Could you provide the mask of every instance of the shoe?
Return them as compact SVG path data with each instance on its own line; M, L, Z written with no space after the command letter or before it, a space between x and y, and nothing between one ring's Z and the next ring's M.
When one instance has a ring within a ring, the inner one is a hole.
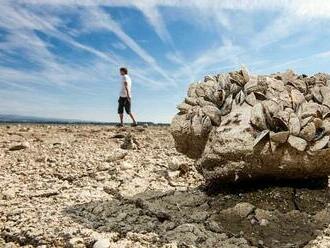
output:
M136 127L137 125L137 123L133 123L132 122L131 127Z
M124 125L122 124L117 124L116 127L124 127Z

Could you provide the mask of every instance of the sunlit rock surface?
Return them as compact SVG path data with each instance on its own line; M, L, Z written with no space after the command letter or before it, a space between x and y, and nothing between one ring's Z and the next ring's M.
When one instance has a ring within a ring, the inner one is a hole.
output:
M243 68L241 70L206 77L201 81L191 84L188 90L187 96L182 103L178 105L179 113L172 119L171 130L177 150L189 157L197 160L197 167L207 181L231 182L262 178L317 178L324 177L330 174L330 145L329 141L330 127L330 75L319 73L313 76L297 75L289 70L283 73L277 73L269 75L253 75L248 73L247 69Z

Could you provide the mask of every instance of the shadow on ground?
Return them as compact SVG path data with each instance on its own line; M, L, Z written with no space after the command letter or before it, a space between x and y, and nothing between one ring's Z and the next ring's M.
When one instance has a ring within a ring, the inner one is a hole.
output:
M127 199L114 189L104 189L113 196L113 200L94 202L73 206L65 210L66 214L70 215L74 220L88 227L101 232L118 232L121 238L125 238L127 233L134 232L142 234L155 233L159 235L160 239L155 241L155 246L174 241L181 245L194 245L198 247L219 247L219 245L235 245L231 247L246 247L250 245L262 247L303 247L330 223L330 209L328 205L330 199L326 180L317 180L313 181L290 181L264 182L260 181L253 184L235 185L210 185L204 188L197 188L186 191L152 192L146 192Z

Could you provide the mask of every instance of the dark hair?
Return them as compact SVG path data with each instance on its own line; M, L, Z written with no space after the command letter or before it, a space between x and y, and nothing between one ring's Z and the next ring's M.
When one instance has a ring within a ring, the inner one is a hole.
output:
M124 72L124 74L128 74L128 72L127 68L123 67L121 67L120 70L122 72Z

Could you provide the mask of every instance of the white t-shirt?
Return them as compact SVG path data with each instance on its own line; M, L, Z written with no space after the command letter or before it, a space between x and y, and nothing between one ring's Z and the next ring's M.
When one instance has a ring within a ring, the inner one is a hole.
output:
M127 82L127 87L129 94L130 98L131 96L131 77L130 79L129 75L124 75L123 77L122 75L121 85L120 96L123 97L128 97L127 94L125 86L125 82Z

